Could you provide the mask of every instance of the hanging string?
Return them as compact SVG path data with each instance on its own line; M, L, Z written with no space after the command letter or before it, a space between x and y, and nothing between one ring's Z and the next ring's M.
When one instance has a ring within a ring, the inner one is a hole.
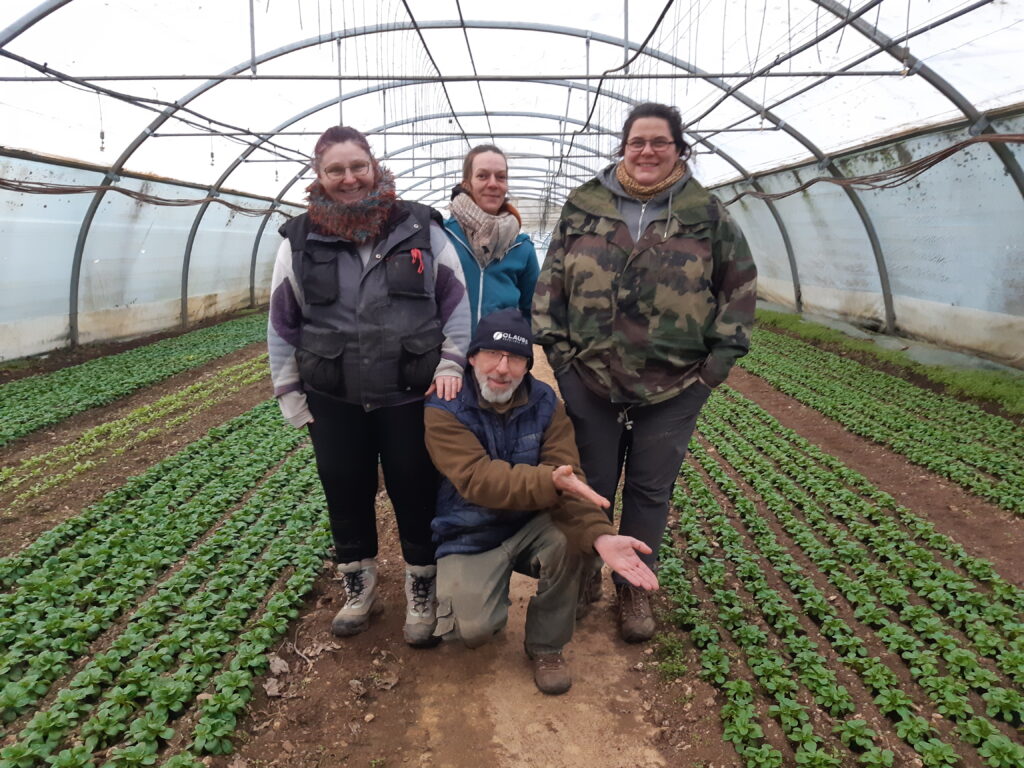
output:
M105 134L103 122L102 105L102 101L99 93L96 93L97 98L99 121L99 138L100 142L99 151L104 153L105 149Z

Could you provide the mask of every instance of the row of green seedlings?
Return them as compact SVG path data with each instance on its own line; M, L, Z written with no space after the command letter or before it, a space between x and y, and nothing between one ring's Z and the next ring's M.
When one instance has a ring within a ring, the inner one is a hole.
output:
M744 368L769 382L772 386L833 419L852 432L886 446L914 462L949 479L976 494L1008 510L1024 515L1024 448L1015 424L952 398L940 396L893 377L799 341L768 332L761 332L751 354L741 362Z
M757 332L758 348L770 354L769 359L781 359L811 364L816 372L827 374L829 378L846 381L855 389L866 394L871 394L886 404L897 403L901 410L915 415L931 424L955 431L963 437L1005 453L1019 461L1024 460L1024 448L1019 441L1019 431L1012 421L989 413L970 403L920 387L904 379L862 364L852 359L819 348L786 335L769 332Z
M306 447L292 456L218 529L191 553L184 564L132 613L124 629L58 691L47 708L41 709L17 732L17 741L0 752L2 768L30 768L44 765L65 768L149 766L169 757L167 743L174 741L182 752L166 761L168 765L192 765L198 755L229 753L237 716L251 696L255 677L267 667L267 652L285 631L320 569L329 539L311 453Z
M862 718L848 716L856 709L846 688L839 683L815 643L803 630L798 619L763 576L757 557L741 549L734 530L717 543L724 547L756 600L763 601L764 622L776 633L772 639L759 625L746 619L746 610L737 592L727 588L725 562L717 557L710 537L704 533L693 503L678 488L673 497L679 516L678 528L687 553L711 598L707 613L688 583L682 558L669 536L661 551L660 582L678 607L671 613L675 625L687 631L700 650L700 677L723 691L727 702L720 709L724 738L732 743L748 768L780 768L783 764L826 767L842 765L844 756L815 732L808 706L801 702L800 684L833 724L832 733L858 755L858 765L893 766L894 752L876 743L877 735ZM756 695L759 691L771 698L766 713L776 722L794 751L787 756L768 742L759 720ZM732 666L733 655L723 644L723 630L743 652L758 689L740 676L741 670ZM699 502L713 522L721 526L724 518L708 493ZM816 711L818 721L825 719Z
M789 506L794 505L803 511L804 521L790 523L794 536L806 539L813 548L810 530L817 531L856 578L843 584L848 599L855 607L857 618L869 624L885 621L886 612L871 595L874 587L889 606L903 609L904 620L962 667L970 668L977 679L985 674L963 640L947 633L947 622L963 633L982 655L994 659L1000 671L1019 685L1024 683L1024 624L1021 620L1024 592L998 576L989 564L962 556L961 563L980 566L972 570L983 577L981 585L944 563L926 547L917 544L895 520L845 486L835 470L816 464L801 446L776 434L777 422L748 400L726 392L706 409L705 434L749 469L745 476L770 509L779 509L784 522L790 519ZM999 688L982 693L1003 698L1009 706L1019 697ZM823 514L824 509L846 527L842 529ZM923 604L905 606L911 593ZM849 470L842 475L866 483Z
M228 354L247 345L266 338L266 315L261 313L226 322L160 341L118 354L100 358L53 372L15 380L0 387L0 448L18 438L91 408L105 405L145 387Z
M895 539L917 540L938 556L950 562L991 591L995 597L1019 611L1024 611L1024 591L1002 578L989 561L971 556L958 542L938 532L932 523L919 517L897 502L892 496L869 483L866 478L808 441L793 430L784 427L772 416L728 387L723 387L709 403L707 412L738 426L742 431L757 434L758 448L767 448L786 458L778 466L782 470L802 468L814 473L813 479L804 478L804 485L819 497L829 501L842 500L856 508L873 527L883 529Z
M303 434L282 424L275 402L269 401L216 429L181 453L109 494L79 516L53 528L20 553L0 560L0 582L6 590L0 596L0 708L9 722L28 710L72 664L120 616L230 510L276 465L296 447Z
M774 465L765 460L764 449L772 444L771 430L739 415L739 408L724 409L735 422L733 432L718 432L719 443L735 464L747 461L746 479L760 492L768 508L781 508L780 521L790 529L795 539L803 539L818 552L829 549L857 574L850 593L866 620L886 613L871 601L867 586L877 589L889 606L904 607L910 595L926 604L906 607L906 616L940 648L962 660L966 658L962 640L948 635L945 621L961 629L982 654L995 659L1002 672L1019 684L1024 676L1024 670L1019 665L1024 625L1019 621L1022 591L1003 582L1003 598L985 594L963 575L945 568L924 548L909 541L892 520L867 523L858 519L858 512L869 507L864 501L852 505L840 495L814 491L818 503L802 490L823 481L798 466L798 455L775 446ZM827 520L821 510L827 507L830 513L846 522L845 532ZM794 504L803 510L804 520L790 522L787 506ZM829 544L824 548L811 537L810 530L818 531ZM1012 693L993 689L992 695L1018 700ZM847 531L864 543L865 549L859 548L847 536ZM869 558L867 554L885 564L889 575ZM798 479L797 486L782 475ZM971 669L978 667L972 659ZM1014 718L1010 709L1006 717Z
M774 513L784 529L840 591L856 604L855 615L866 618L869 611L879 629L878 636L895 656L902 654L911 674L923 688L939 713L958 724L961 737L969 743L982 744L991 765L1002 765L1002 752L1016 756L1019 749L984 718L973 717L974 711L965 697L969 685L982 697L987 715L1014 725L1020 722L1020 693L1010 685L998 685L999 678L979 662L978 655L966 648L963 640L936 626L934 612L922 616L923 606L909 602L912 593L896 578L886 575L866 558L865 551L832 526L829 544L822 544L808 531L831 526L811 500L797 493L791 498L777 494L778 473L741 435L749 433L749 427L724 434L702 423L702 431L719 453L761 495L766 507ZM809 594L800 568L785 562L776 565L776 570L793 587L805 613L824 626L836 615L829 600L815 590ZM747 509L751 504L734 484L699 447L694 452L731 498L749 526L763 526L765 522ZM920 640L878 611L879 602L923 628L926 635L936 641L939 651L922 650ZM840 622L833 645L848 655L861 653L865 645ZM908 717L902 729L907 736L926 740L928 721ZM888 693L887 708L900 704L899 695ZM869 674L888 674L869 662ZM939 674L940 661L949 667L951 675ZM864 584L875 590L879 598L864 594ZM869 686L882 681L862 674ZM802 519L788 511L799 507L803 513ZM850 578L843 570L849 567L858 577ZM909 699L902 703L907 712L912 711ZM826 504L830 510L843 506L834 502ZM791 461L782 461L780 465L790 469Z
M11 493L34 478L39 478L35 483L18 493L7 506L8 513L27 501L107 462L188 421L246 387L267 378L267 355L263 354L242 363L225 368L202 380L132 411L124 417L101 424L88 430L71 442L28 458L17 465L0 469L0 494Z

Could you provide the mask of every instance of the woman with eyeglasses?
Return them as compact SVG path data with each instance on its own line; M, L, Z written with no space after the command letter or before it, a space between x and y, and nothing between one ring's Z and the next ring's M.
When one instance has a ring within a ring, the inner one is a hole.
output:
M423 647L435 645L435 552L430 526L435 511L438 477L424 445L423 398L434 392L448 401L459 393L469 339L469 306L459 259L442 228L442 217L431 207L396 199L394 176L373 157L365 136L353 128L337 126L324 131L315 146L312 166L317 178L308 188L308 211L280 227L284 239L277 253L272 279L268 343L274 392L286 420L296 427L308 426L328 507L339 579L343 581L347 600L332 621L332 631L341 637L361 633L381 606L377 586L377 537L375 507L379 463L394 511L404 560L407 606L404 633L407 644Z
M516 308L529 320L533 293L539 270L539 263L532 240L526 233L521 232L521 218L517 210L507 201L508 183L508 165L504 153L496 145L484 144L472 148L464 158L462 181L452 189L450 208L451 216L445 223L445 228L457 251L464 271L471 309L471 330L475 331L480 318L500 309Z
M734 362L748 350L756 296L756 270L747 243L721 203L692 177L680 113L676 108L647 102L632 109L625 122L618 154L621 159L569 194L553 234L536 289L533 307L534 341L544 347L572 421L586 479L597 493L613 501L620 477L624 473L619 533L641 539L653 552L640 558L653 567L667 520L668 502L699 412L713 389L725 380ZM646 593L613 574L618 601L619 631L626 642L646 641L656 629ZM577 616L600 597L600 561L583 576Z

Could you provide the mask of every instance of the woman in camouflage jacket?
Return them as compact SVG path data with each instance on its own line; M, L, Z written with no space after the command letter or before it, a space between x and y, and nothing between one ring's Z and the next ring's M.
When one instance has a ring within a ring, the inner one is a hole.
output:
M748 348L756 298L756 270L745 239L720 202L693 179L686 162L689 154L678 109L650 102L633 108L624 124L620 160L570 194L555 228L534 296L533 327L537 343L544 347L574 425L584 473L596 492L612 500L625 465L620 534L638 537L656 553L667 522L667 504L701 406ZM619 626L624 639L633 643L649 639L656 628L645 593L614 577L619 603ZM600 596L599 562L581 587L580 612Z

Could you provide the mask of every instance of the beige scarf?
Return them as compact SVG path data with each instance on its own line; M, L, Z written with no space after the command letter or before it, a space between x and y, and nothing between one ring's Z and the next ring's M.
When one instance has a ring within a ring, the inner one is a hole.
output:
M450 210L467 235L474 257L482 270L492 262L500 260L511 246L521 229L521 225L517 211L506 202L502 211L495 215L484 212L472 199L468 193L460 193L451 200Z
M616 166L616 177L626 193L637 200L646 201L672 186L683 177L687 166L681 161L677 161L676 165L667 178L656 184L648 186L641 185L632 178L627 172L622 161Z

